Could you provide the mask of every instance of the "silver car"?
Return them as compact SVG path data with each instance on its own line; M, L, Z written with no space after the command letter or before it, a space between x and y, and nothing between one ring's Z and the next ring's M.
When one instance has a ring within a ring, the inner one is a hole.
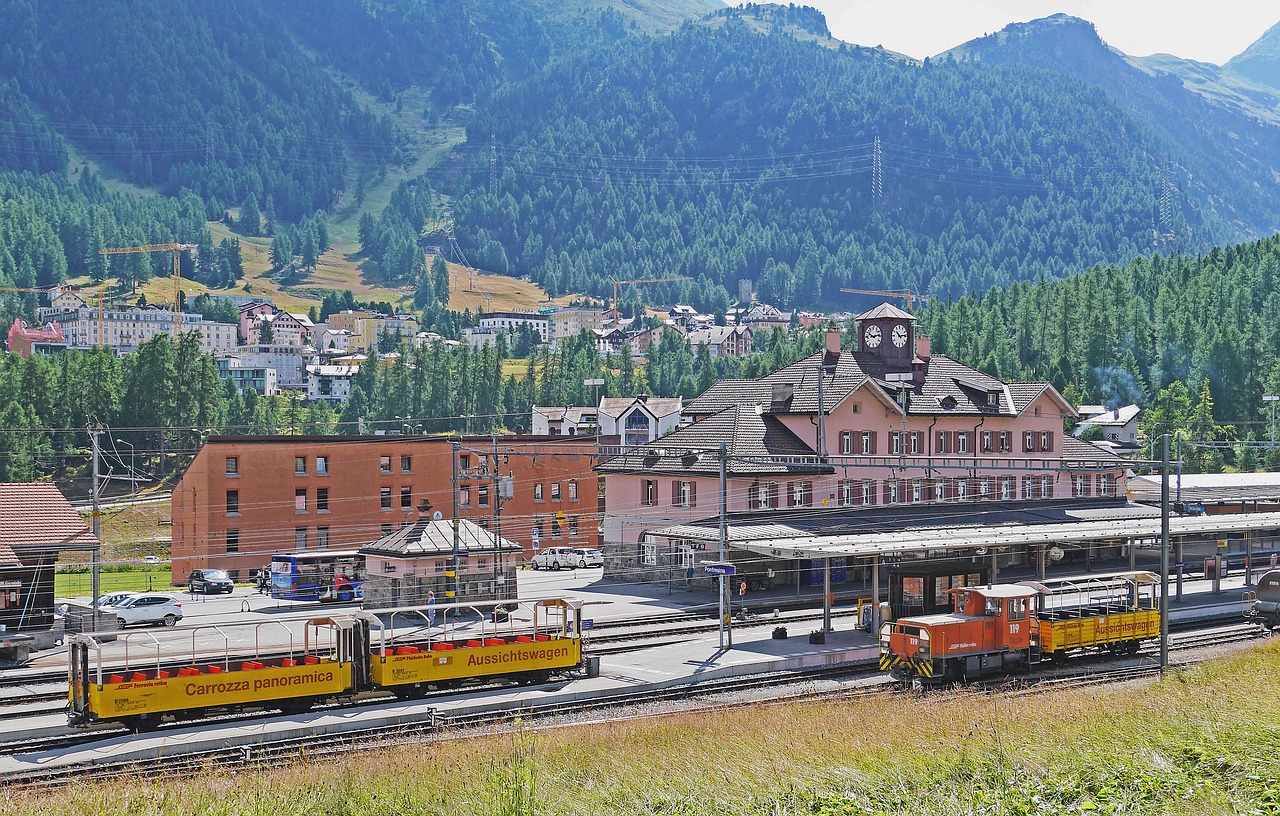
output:
M580 568L595 567L602 567L604 563L603 554L601 550L592 548L574 548L572 552L571 560Z
M121 628L134 624L144 624L174 626L183 616L181 604L167 594L143 593L119 602L111 608L119 620Z

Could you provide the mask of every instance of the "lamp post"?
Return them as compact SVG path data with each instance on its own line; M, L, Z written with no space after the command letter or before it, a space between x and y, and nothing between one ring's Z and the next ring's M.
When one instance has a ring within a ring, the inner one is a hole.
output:
M130 447L131 455L129 472L130 474L131 496L131 501L136 498L136 479L135 458L135 449L133 445L122 439L116 438L114 442Z
M593 407L597 409L597 417L595 425L596 429L596 435L600 435L600 426L598 410L599 408L599 395L598 397L599 388L604 385L605 380L601 378L595 378L591 379L584 379L582 384L586 387L594 387L594 400Z
M1273 449L1276 444L1277 431L1276 420L1276 404L1280 399L1280 395L1263 395L1263 401L1270 403L1270 445Z

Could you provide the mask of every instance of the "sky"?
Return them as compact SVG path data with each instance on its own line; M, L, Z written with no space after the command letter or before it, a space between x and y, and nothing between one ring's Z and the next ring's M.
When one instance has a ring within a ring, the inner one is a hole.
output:
M1245 49L1280 20L1280 7L1270 0L1047 0L797 0L820 9L826 15L832 34L838 39L864 46L882 45L887 49L918 58L929 57L969 40L997 31L1012 22L1024 22L1061 12L1091 21L1104 41L1132 57L1161 53L1221 65Z

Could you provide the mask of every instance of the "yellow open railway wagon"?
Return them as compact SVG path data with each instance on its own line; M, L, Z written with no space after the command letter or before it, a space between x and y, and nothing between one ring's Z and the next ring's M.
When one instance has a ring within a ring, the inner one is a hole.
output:
M1041 654L1046 657L1060 657L1077 650L1102 650L1133 653L1138 651L1142 642L1159 637L1160 618L1157 576L1152 572L1139 571L1090 576L1021 582L1037 590L1036 609Z

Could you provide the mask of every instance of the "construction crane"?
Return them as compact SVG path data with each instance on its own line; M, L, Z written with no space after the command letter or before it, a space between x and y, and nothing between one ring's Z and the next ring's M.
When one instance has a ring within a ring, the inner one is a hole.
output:
M171 243L165 243L133 247L113 248L103 248L98 252L103 255L159 252L172 252L173 262L174 296L172 305L173 319L173 327L172 331L174 343L178 341L181 325L181 311L179 302L181 291L180 260L180 252L190 250L194 252L197 248L195 244ZM101 297L99 308L101 325Z
M684 276L678 276L658 279L646 279L626 280L620 281L613 279L613 313L614 325L617 326L618 322L618 285L670 282L691 280L691 278Z
M929 299L927 295L915 293L909 289L902 291L894 291L874 290L854 288L841 288L839 291L843 293L849 293L871 295L900 298L905 300L906 307L909 312L912 308L913 302L917 300L923 303L927 303Z

